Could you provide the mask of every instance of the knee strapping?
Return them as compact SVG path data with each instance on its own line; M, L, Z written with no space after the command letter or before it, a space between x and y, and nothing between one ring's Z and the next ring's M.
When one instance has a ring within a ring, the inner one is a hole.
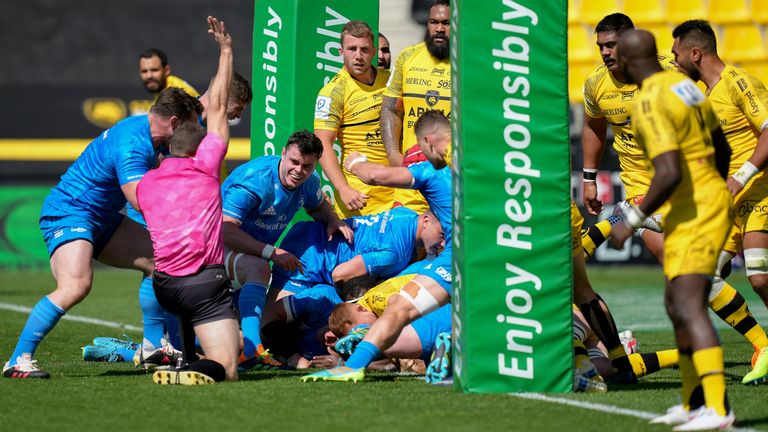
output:
M768 249L764 248L751 248L744 250L746 272L747 276L764 274L768 274Z
M237 266L238 262L245 254L236 252L233 251L229 251L226 256L224 261L225 265L226 275L230 278L232 287L233 289L237 289L242 288L242 284L239 279L237 272Z

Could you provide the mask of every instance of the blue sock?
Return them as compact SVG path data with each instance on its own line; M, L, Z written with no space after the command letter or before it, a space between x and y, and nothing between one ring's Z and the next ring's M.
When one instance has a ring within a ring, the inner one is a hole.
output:
M165 332L165 323L166 311L162 308L158 302L154 292L152 281L151 277L143 277L139 290L139 301L143 316L143 336L145 340L154 345L155 348L161 348L161 341Z
M169 341L174 348L178 349L182 349L183 345L181 338L179 320L178 316L172 314L168 312L166 312L165 320L164 324Z
M9 366L16 365L16 359L24 353L34 354L37 347L47 333L53 329L61 317L65 314L64 310L49 300L47 296L41 299L33 308L23 329L10 360Z
M266 287L257 283L249 282L244 284L240 292L238 307L240 311L241 325L244 341L244 356L249 357L255 355L257 346L261 344L260 331L261 318L265 304L267 291Z
M373 361L380 357L381 353L377 347L371 343L366 341L363 341L358 344L350 358L345 362L345 366L353 369L357 369L366 367Z
M116 350L117 354L121 356L124 362L132 362L136 351L122 348L119 348Z

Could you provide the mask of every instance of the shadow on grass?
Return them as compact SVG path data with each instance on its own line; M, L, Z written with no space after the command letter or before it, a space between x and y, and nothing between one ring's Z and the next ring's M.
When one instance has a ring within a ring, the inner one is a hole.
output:
M105 371L97 376L111 377L134 376L143 376L145 375L151 377L153 372L146 372L141 369L132 369L128 370L113 370Z
M734 426L743 428L747 427L758 426L765 426L768 421L768 415L763 417L745 420L738 420ZM738 415L738 411L736 414Z

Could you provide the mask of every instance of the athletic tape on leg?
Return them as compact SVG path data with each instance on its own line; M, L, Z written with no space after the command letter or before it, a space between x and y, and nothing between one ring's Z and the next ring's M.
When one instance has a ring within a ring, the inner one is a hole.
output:
M225 260L225 270L227 274L231 281L232 288L237 289L242 288L242 284L239 280L237 272L237 264L239 260L244 254L231 251L227 253ZM230 266L230 258L234 253L234 257L231 264Z
M748 276L763 274L768 274L768 248L751 248L744 251L746 274Z
M411 294L404 290L400 290L399 294L413 305L422 316L423 316L439 308L439 303L425 287L415 280L411 280L411 282L419 286L418 290L415 297L411 296Z

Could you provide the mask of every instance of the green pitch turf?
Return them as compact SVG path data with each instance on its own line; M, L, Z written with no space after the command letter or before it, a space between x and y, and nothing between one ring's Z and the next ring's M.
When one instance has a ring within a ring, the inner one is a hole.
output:
M302 383L298 379L304 372L253 372L242 375L241 382L199 387L159 386L152 383L150 376L126 363L83 363L79 349L96 336L119 336L124 332L137 341L140 333L73 321L62 321L39 348L36 357L53 378L46 381L15 381L0 378L0 430L206 430L335 430L375 430L538 431L565 430L572 431L615 430L629 431L666 430L670 427L652 426L638 416L660 413L678 401L679 387L677 372L669 369L642 379L639 385L628 387L612 386L607 394L548 395L556 401L529 400L509 395L460 394L451 388L429 386L417 378L390 374L369 374L364 383ZM633 329L643 351L670 348L673 343L669 324L662 306L661 276L657 268L594 268L590 268L592 283L614 310L620 330ZM725 327L716 319L724 345L729 396L742 429L768 430L768 385L745 387L739 381L748 370L751 349L735 331ZM70 314L141 326L137 296L139 276L133 272L98 269L92 294ZM0 272L0 303L30 307L54 285L47 271L34 272ZM5 362L26 319L26 314L0 308L0 358ZM766 308L752 292L743 276L735 275L730 280L746 296L759 322L768 323ZM608 413L585 408L586 403L594 404ZM564 405L571 400L580 406ZM620 408L633 412L619 414Z

